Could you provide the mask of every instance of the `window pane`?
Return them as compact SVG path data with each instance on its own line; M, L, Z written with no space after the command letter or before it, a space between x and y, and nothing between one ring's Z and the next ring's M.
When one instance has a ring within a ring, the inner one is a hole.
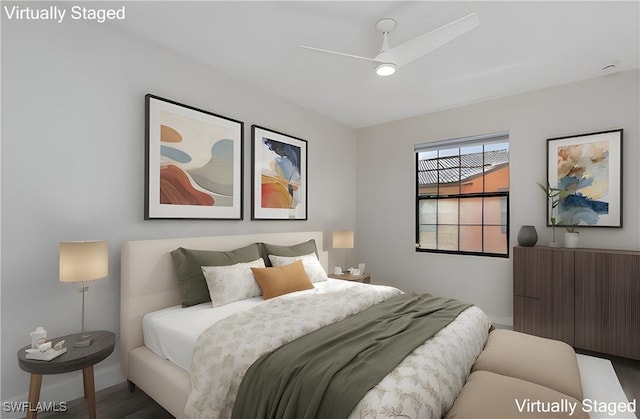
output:
M456 147L454 148L438 150L438 157L442 158L445 157L458 156L459 154L459 149L460 148Z
M418 193L421 195L433 195L437 194L438 188L438 171L434 170L419 170L418 177Z
M484 187L483 182L483 178L481 174L477 174L465 178L465 174L461 174L462 181L461 182L461 189L460 194L475 194L482 193Z
M426 224L437 224L437 200L432 199L419 200L419 222L421 225Z
M440 250L458 250L458 226L443 225L439 225L437 234L438 238L438 243L437 248Z
M478 252L482 252L482 238L483 226L460 226L460 251Z
M419 244L420 248L425 249L436 249L436 245L437 239L436 230L437 230L435 225L420 225L419 240Z
M507 205L507 197L498 196L500 197L490 197L484 198L484 225L506 225Z
M419 192L418 190L419 195L429 195L429 196L433 195L437 195L438 189L438 185L436 184L430 184L428 185L420 185L419 188Z
M437 150L430 150L432 151L427 151L419 152L418 155L419 160L424 160L433 159L437 158L438 153Z
M482 153L484 150L484 146L481 144L477 145L475 145L463 147L460 148L460 154L462 159L464 160L465 156L472 154Z
M438 199L437 212L438 216L437 221L438 224L458 224L458 199Z
M438 169L437 164L437 159L418 159L418 170L421 171L432 170L436 170Z
M459 182L460 178L459 168L453 168L449 169L443 169L439 170L439 177L438 182L445 185L452 184ZM453 186L457 186L457 184Z
M508 164L493 168L487 170L485 174L485 188L486 192L497 192L508 191L509 187L509 168Z
M456 182L452 184L440 184L438 192L438 194L442 196L457 195L460 193L459 184L460 183Z
M439 171L439 179L438 179L440 186L439 191L439 195L446 195L459 194L460 182L460 177L459 168L455 168L447 169L443 169Z
M509 167L508 163L509 159L509 143L499 143L497 144L490 144L485 147L484 162L485 160L485 192L492 192L507 191L509 187Z
M483 166L483 151L482 146L478 147L471 147L463 149L465 153L461 155L461 167L464 169L475 169L475 173L481 173L481 169Z
M508 141L506 142L496 143L486 144L484 147L485 151L487 151L506 150L508 153L509 147L509 143Z
M480 198L464 198L460 199L460 225L467 225L471 224L476 225L482 225L483 215L482 217L483 209L483 198L479 197Z
M461 186L461 194L482 193L484 188L483 181L483 145L467 147L461 149L461 162L460 176Z
M507 243L506 226L484 226L484 252L488 253L507 254Z

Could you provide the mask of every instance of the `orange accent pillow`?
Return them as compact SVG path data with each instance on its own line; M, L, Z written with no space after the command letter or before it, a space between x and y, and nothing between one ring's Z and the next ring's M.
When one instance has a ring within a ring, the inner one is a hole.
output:
M257 282L262 290L264 300L269 299L292 292L310 289L314 288L309 278L306 273L301 260L295 262L284 266L263 268L251 268Z

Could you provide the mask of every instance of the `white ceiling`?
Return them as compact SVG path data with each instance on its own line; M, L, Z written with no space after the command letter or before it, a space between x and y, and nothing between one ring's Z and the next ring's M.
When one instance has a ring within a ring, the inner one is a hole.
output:
M537 2L509 1L492 2L422 1L402 2L360 1L345 2L339 1L224 2L212 1L188 2L127 2L126 20L118 23L124 30L151 40L206 64L252 86L263 89L350 126L359 128L498 97L605 75L604 66L614 63L618 72L639 67L640 33L640 3L636 0L624 2L601 1ZM379 52L382 37L375 28L376 21L384 17L393 17L399 25L391 32L389 42L391 47L471 13L477 12L481 22L479 27L429 54L399 69L392 77L378 77L374 71L375 63L306 50L298 46L305 45L373 57Z

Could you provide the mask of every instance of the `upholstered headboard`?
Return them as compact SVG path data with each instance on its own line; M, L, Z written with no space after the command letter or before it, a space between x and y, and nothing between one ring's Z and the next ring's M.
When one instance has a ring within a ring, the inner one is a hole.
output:
M162 239L130 241L123 243L121 251L121 299L120 322L121 344L121 364L126 377L128 372L128 357L131 350L143 345L142 318L146 313L177 305L181 302L173 263L170 252L179 247L208 250L230 250L257 242L262 242L287 246L315 239L321 264L327 270L328 254L323 248L323 232L294 232L292 233L264 233L258 234Z

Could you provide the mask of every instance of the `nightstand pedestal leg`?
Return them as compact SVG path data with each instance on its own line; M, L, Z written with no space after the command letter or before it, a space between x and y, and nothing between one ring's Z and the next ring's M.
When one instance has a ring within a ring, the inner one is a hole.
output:
M37 408L39 400L42 378L42 374L35 374L31 373L30 379L28 401L29 402L27 415L26 418L29 419L37 419Z
M94 373L93 366L91 366L83 369L83 378L85 397L87 399L88 403L89 419L96 419L96 407L95 394L94 377Z

